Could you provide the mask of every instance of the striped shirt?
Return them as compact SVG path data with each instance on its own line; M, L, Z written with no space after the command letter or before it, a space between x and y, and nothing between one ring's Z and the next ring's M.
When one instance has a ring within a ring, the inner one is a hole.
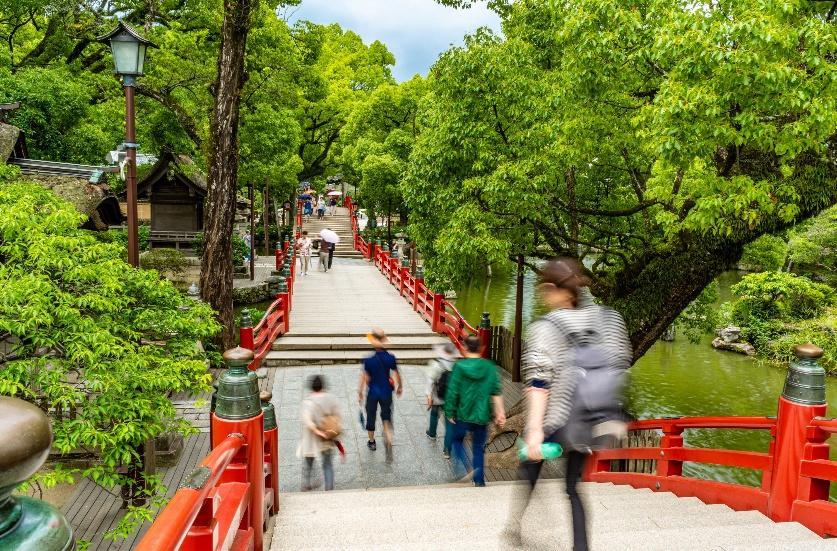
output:
M553 310L533 323L529 328L522 360L523 379L527 386L536 386L550 389L544 423L544 434L548 436L566 424L570 413L577 379L572 368L572 346L568 333L580 335L592 330L600 336L600 343L605 349L609 364L616 367L629 368L632 360L632 350L624 322L620 314L612 309L596 305L588 290L583 289L579 297L578 308Z

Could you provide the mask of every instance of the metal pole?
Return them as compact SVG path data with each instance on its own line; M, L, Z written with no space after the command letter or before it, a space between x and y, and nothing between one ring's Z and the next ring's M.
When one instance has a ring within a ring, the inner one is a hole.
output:
M135 267L139 267L138 230L137 201L136 170L135 115L134 88L133 82L125 81L124 90L126 101L126 136L125 140L127 172L126 180L127 196L128 240L128 263Z
M523 301L524 265L524 257L521 253L517 259L517 275L515 305L515 319L514 336L513 381L516 382L521 382L522 337L522 327L523 323L522 319Z
M254 206L254 186L252 182L248 183L248 192L250 203L250 279L252 282L255 278L255 223Z

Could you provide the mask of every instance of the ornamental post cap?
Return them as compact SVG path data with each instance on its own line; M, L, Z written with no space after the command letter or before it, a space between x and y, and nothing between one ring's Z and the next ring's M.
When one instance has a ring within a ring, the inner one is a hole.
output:
M260 391L259 396L261 402L270 402L272 398L272 392L268 391Z
M823 356L823 350L815 345L811 343L808 343L795 346L793 350L797 358L804 359L817 359Z
M132 39L137 42L151 48L160 48L156 44L140 35L135 29L123 21L121 19L115 28L107 34L98 37L94 40L101 43L109 43L113 39Z
M239 346L228 350L223 353L223 358L225 362L231 365L237 365L246 364L252 361L254 357L253 351Z
M14 397L0 397L0 417L3 421L0 425L0 472L0 488L22 482L37 471L47 458L52 442L52 433L49 420L39 407Z

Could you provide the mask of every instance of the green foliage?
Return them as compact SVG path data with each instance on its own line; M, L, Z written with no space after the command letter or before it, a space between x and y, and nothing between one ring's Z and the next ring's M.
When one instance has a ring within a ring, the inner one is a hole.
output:
M232 237L232 249L233 247L232 256L234 266L243 266L246 257L248 257L250 253L250 248L242 237L235 233Z
M0 393L30 400L45 400L51 408L77 411L76 417L53 420L54 448L60 453L86 450L98 454L100 461L86 469L65 469L88 477L109 489L128 482L120 467L140 464L136 448L147 440L169 431L187 434L195 431L186 420L179 419L168 397L171 392L199 393L208 390L211 377L207 370L207 359L196 343L210 338L220 329L209 306L186 299L167 281L161 280L155 272L130 268L123 259L124 252L120 245L102 241L88 231L76 229L85 218L70 205L37 184L5 183L0 184L0 339L12 344L12 350L0 359ZM159 505L165 492L156 478L148 481L154 507ZM127 515L117 532L122 533L148 513Z
M742 280L731 288L732 292L739 297L733 304L731 312L732 321L738 325L745 326L770 320L789 321L816 318L825 308L834 304L837 293L829 286L814 282L803 276L784 272L763 272L745 276Z
M155 270L161 275L174 279L180 279L184 274L187 264L186 258L183 253L175 249L157 248L145 253L140 256L140 266L144 269Z
M795 270L824 279L833 286L837 286L837 208L830 208L824 212L791 236L789 247L789 259Z
M748 269L756 271L777 271L784 267L786 258L788 253L788 243L780 236L766 234L760 237L745 247L744 252L741 258L741 264Z
M116 229L112 230L108 230L99 235L100 240L108 242L112 242L121 244L125 251L125 255L127 259L127 249L128 237L127 230L121 229ZM137 230L138 246L141 252L150 250L150 237L151 231L150 226L144 225L139 225Z
M719 286L717 281L712 281L701 293L678 317L675 323L676 328L681 329L689 341L698 344L703 336L714 331L719 324L720 316L716 304L719 297Z

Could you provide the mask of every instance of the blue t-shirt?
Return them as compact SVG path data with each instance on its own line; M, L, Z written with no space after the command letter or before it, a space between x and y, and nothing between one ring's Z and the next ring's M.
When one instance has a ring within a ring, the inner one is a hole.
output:
M389 381L391 371L397 371L396 357L385 350L378 350L371 356L365 359L363 363L365 372L369 375L369 395L378 398L384 398L391 397L393 391Z

